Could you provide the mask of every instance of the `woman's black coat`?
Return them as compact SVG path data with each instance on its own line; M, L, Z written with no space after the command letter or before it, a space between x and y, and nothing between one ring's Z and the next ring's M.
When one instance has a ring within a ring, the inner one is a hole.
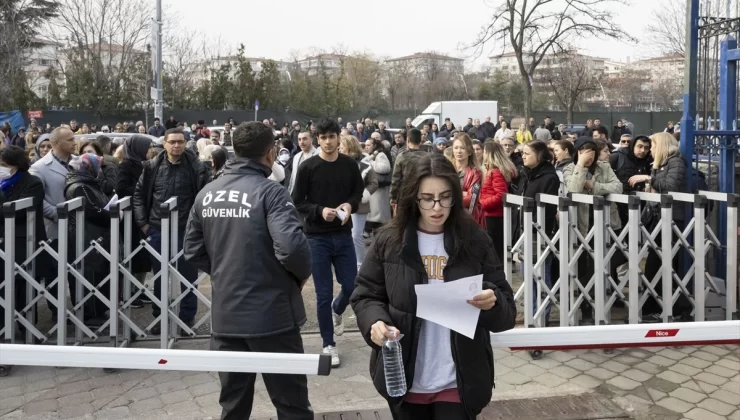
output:
M128 159L124 159L119 165L117 174L115 191L119 198L132 197L137 183L143 170L143 166L135 163ZM131 259L131 273L145 273L151 270L151 261L146 250L142 249ZM134 221L132 219L131 236L131 251L135 250L143 238L143 234Z
M417 319L415 285L428 283L428 277L419 252L416 224L415 220L406 230L402 244L393 239L390 229L382 230L370 246L355 283L356 287L350 301L356 316L359 329L367 343L372 347L370 370L374 385L380 394L392 404L400 404L403 398L391 398L387 395L381 349L371 341L370 335L371 327L379 320L397 328L404 336L401 341L406 380L409 389L413 383L416 356L421 326L421 319ZM506 280L490 239L484 231L471 223L471 227L464 236L469 243L474 255L455 255L452 235L445 232L445 248L449 256L448 262L443 272L445 281L454 281L465 277L483 274L483 289L493 290L497 298L495 306L486 312L482 310L473 339L451 331L452 354L456 365L458 390L462 401L469 415L474 418L491 400L494 383L494 362L489 333L505 331L514 327L516 311L512 289Z

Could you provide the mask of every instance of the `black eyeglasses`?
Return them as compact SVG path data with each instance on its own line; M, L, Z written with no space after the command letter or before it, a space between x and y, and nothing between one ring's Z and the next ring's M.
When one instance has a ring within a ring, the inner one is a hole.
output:
M437 203L443 208L450 208L454 205L454 201L453 197L443 197L439 199L429 198L423 198L417 199L418 204L420 208L426 210L430 210L434 208Z

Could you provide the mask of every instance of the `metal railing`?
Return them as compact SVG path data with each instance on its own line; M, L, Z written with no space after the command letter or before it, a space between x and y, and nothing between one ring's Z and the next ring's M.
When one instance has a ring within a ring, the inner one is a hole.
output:
M709 296L722 297L721 305L724 312L721 316L712 315L713 319L731 320L737 316L737 272L738 206L740 199L738 195L699 191L699 194L672 193L668 194L637 193L633 195L610 194L605 197L577 194L562 197L540 194L534 199L509 194L505 196L504 219L504 268L507 278L512 282L514 260L521 260L523 284L515 290L515 298L524 307L524 324L528 327L544 327L547 308L551 305L559 308L560 326L579 326L578 311L584 306L593 308L595 325L614 324L612 317L616 301L622 301L627 309L626 323L635 324L642 322L640 313L648 298L653 297L662 308L661 317L663 323L674 322L673 303L683 298L690 303L692 319L698 322L705 321ZM726 274L723 279L712 275L707 265L708 253L712 250L726 250ZM708 202L726 205L728 217L726 225L713 228L706 222ZM621 229L615 229L610 220L610 207L618 203L627 206L628 220ZM620 252L628 265L628 275L623 279L611 277L610 262ZM648 278L641 264L651 251L662 263L655 276ZM641 209L648 205L659 206L659 218L652 228L643 224ZM692 205L691 218L680 224L674 220L674 204ZM592 259L594 268L592 275L579 281L578 262L581 258ZM578 212L582 210L587 204L592 222L585 233L578 229ZM557 207L557 220L554 232L546 232L546 209L549 205ZM547 258L556 259L559 263L557 278L547 281ZM673 259L685 253L689 263L674 271ZM717 229L725 229L726 243L719 242ZM512 226L527 227L515 233ZM659 280L663 287L657 289Z
M161 205L161 245L159 251L143 238L138 244L132 244L132 206L130 197L126 197L110 207L109 238L94 238L86 244L85 198L77 198L58 204L58 247L53 247L50 241L36 241L35 222L37 216L32 197L4 204L5 232L0 253L4 266L3 293L0 293L0 304L5 320L0 326L0 337L5 343L34 342L59 345L108 344L113 347L128 347L132 340L159 340L161 349L172 348L178 339L197 337L195 330L210 321L211 300L198 290L198 286L208 276L202 273L192 284L177 270L184 251L178 249L178 221L177 198L173 197ZM150 280L161 279L160 298L132 273L132 259L141 253L159 262L160 268ZM198 302L209 309L191 327L178 317L179 305L188 293L194 294ZM136 322L132 306L137 299L145 296L158 308L161 314L145 325ZM87 325L84 318L84 307L95 298L107 308L106 320L100 327ZM16 262L16 217L21 212L26 212L26 260ZM39 279L36 275L36 261L41 253L47 253L57 272L54 278ZM85 274L86 260L92 255L105 260L104 266L96 267L109 273L101 279L87 278ZM43 298L48 302L54 321L47 330L37 324L37 305ZM17 279L22 279L26 288L26 302L16 302ZM27 331L21 341L16 335L16 330L20 325ZM151 331L158 324L160 329L160 336L152 336ZM68 336L68 326L74 331ZM71 219L76 221L72 230Z

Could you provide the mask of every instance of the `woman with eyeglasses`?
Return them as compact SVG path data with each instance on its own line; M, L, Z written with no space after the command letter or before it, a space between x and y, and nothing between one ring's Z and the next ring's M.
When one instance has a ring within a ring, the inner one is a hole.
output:
M513 138L505 138L499 141L499 143L503 148L506 153L517 168L521 168L523 165L522 154L517 151L517 144Z
M474 419L491 400L494 374L493 355L490 343L490 333L508 330L514 327L516 311L512 290L505 278L489 237L477 224L462 205L463 195L456 168L439 153L422 155L408 173L398 197L397 213L388 226L380 231L368 251L356 280L351 302L362 336L371 348L370 373L377 392L387 400L395 419ZM467 303L481 310L473 340L447 328L416 317L416 293L414 287L418 284L439 284L479 274L483 275L483 290ZM400 340L408 392L402 397L389 397L386 388L381 347L388 338L394 338L398 334L404 335Z

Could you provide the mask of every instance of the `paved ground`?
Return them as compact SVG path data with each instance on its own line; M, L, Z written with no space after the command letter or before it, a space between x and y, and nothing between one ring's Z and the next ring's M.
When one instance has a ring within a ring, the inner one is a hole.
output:
M673 349L647 348L617 350L611 354L595 351L548 352L541 360L532 361L527 353L496 349L496 379L495 400L542 398L595 392L610 399L638 419L693 420L740 419L740 346L713 346L697 348L689 347ZM140 419L199 419L218 418L218 382L215 373L144 371L121 371L115 374L106 374L99 369L15 367L9 377L0 378L0 419L51 419L62 418L105 419L123 418ZM316 412L385 407L385 403L374 390L367 372L369 350L359 335L351 333L337 339L343 364L328 377L309 377L310 397ZM273 409L262 383L259 379L253 417L273 416ZM320 338L310 333L303 338L308 353L320 352ZM191 340L179 343L178 348L206 349L206 340Z

